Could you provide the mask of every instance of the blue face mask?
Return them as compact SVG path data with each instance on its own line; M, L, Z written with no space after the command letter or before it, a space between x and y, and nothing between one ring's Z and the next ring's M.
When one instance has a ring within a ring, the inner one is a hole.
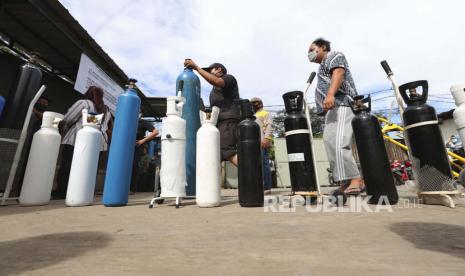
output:
M308 52L308 57L309 61L315 63L317 58L318 53L315 51L311 51L313 52Z

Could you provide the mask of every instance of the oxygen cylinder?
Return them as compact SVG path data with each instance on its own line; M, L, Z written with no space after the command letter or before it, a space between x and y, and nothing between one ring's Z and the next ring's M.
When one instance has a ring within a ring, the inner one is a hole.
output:
M123 206L127 204L131 179L132 165L135 147L136 135L138 123L138 117L140 109L140 100L135 89L136 80L130 78L126 91L118 97L111 143L110 145L108 162L104 187L103 204L108 207L117 206Z
M75 144L66 197L66 201L65 202L67 206L82 206L91 205L93 201L96 177L100 150L102 141L102 134L100 129L100 125L104 114L97 115L95 114L89 114L87 109L82 109L82 122L83 128L78 131L76 137Z
M370 114L371 108L371 98L360 95L354 97L354 101L350 106L355 115L352 121L352 126L364 179L367 189L367 195L370 196L369 203L373 204L382 203L395 204L398 200L398 194L395 186L385 145L380 125L377 118ZM363 104L368 102L368 107Z
M58 155L61 141L61 137L58 131L58 123L65 117L61 114L50 112L44 112L42 122L41 129L34 134L26 168L24 179L19 199L20 205L25 206L44 205L49 203L52 189Z
M37 92L42 82L42 71L34 64L37 57L37 55L33 54L30 61L20 67L19 73L17 76L15 85L8 95L0 122L0 128L22 129L27 113L29 105L34 96Z
M0 117L1 119L3 109L5 105L5 101L6 101L4 97L2 96L0 96Z
M431 106L426 104L428 93L428 82L425 80L421 80L404 84L399 87L400 93L407 106L403 114L404 131L407 135L410 153L413 159L412 163L417 174L421 168L427 166L432 167L445 176L452 178L452 174L440 129L438 125L438 121L435 109ZM417 87L422 87L422 95L417 92Z
M195 196L196 182L196 134L200 126L200 119L199 115L200 105L200 80L191 68L185 68L183 72L178 77L176 81L176 91L182 91L181 96L185 98L185 103L182 112L182 117L186 122L186 152L185 156L187 185L186 192L188 196ZM183 89L179 89L181 81L183 84Z
M456 85L452 86L450 90L455 101L457 107L453 113L454 120L456 127L458 133L461 139L462 143L465 143L465 84L459 84L461 85Z
M172 96L167 98L167 117L163 119L163 123L161 137L161 164L160 177L161 193L160 197L185 197L187 184L186 179L185 155L186 141L186 121L181 118L183 105L185 100L183 97L178 97Z
M264 198L261 152L261 142L260 127L255 121L251 104L249 100L243 99L238 101L240 105L241 115L241 119L243 119L238 125L239 140L238 145L238 182L239 202L241 207L259 207L264 205Z
M283 97L287 114L284 121L286 142L287 149L292 191L295 192L305 192L316 191L316 174L314 164L313 166L312 150L307 120L303 112L303 92L299 91L292 91L284 94Z
M202 126L197 133L197 153L198 153L196 161L197 164L196 169L196 202L199 207L215 207L220 205L221 197L221 173L220 140L220 135L219 131L216 127L218 116L220 109L216 106L212 108L209 120L207 117L207 113L200 111Z

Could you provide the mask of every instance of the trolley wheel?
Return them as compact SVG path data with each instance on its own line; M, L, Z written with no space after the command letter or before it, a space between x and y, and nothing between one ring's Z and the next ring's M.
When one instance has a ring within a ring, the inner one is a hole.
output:
M153 204L149 204L149 208L153 208Z
M157 199L154 201L158 204L163 204L164 200L164 198L159 198L161 199Z

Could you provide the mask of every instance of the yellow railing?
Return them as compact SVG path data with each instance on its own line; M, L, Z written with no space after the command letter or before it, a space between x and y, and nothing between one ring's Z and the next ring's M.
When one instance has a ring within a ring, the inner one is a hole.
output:
M406 145L399 142L388 136L388 133L392 131L399 131L403 133L404 129L400 126L394 123L390 122L386 119L381 117L377 117L377 118L380 123L384 123L384 126L382 127L382 131L384 139L406 151L409 149ZM465 164L465 158L453 153L454 152L447 151L447 154L451 157L455 159L463 164ZM450 160L451 165L459 169L460 170L462 170L462 166L454 161ZM454 177L458 177L459 175L456 171L452 171Z

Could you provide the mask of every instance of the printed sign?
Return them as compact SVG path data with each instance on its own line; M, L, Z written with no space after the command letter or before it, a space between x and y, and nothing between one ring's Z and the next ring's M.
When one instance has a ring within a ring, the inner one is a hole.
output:
M114 112L116 108L117 97L125 91L87 56L83 52L81 55L80 64L77 77L75 84L74 89L83 94L87 91L88 87L93 85L102 88L104 92L104 101L107 106Z

